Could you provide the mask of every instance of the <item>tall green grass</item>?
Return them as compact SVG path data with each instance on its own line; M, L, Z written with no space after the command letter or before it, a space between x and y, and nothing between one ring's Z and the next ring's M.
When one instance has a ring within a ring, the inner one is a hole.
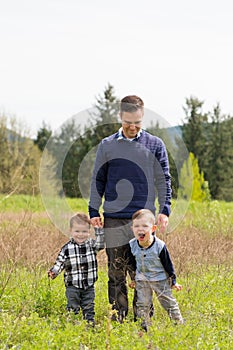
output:
M37 267L33 269L20 268L13 271L9 281L1 297L0 328L1 349L82 349L110 349L115 350L122 349L126 350L139 349L201 349L233 349L233 325L232 268L216 267L211 267L202 271L194 268L193 274L182 276L179 280L183 285L183 291L175 294L186 322L184 325L175 325L169 320L167 315L154 298L155 313L149 332L145 333L141 331L139 322L133 322L132 308L130 308L127 320L122 324L110 322L110 311L107 298L107 275L105 270L101 269L99 273L99 279L96 284L96 329L89 328L80 315L75 317L72 313L67 313L65 309L66 305L65 292L62 276L50 282L47 277L44 269ZM7 275L7 268L1 270L1 281L4 281ZM130 306L132 299L132 293L130 289Z
M15 254L9 254L9 259L3 259L0 271L0 349L30 349L41 350L52 349L91 350L96 349L127 350L148 349L159 350L188 349L212 350L233 349L233 301L232 294L233 266L232 244L233 238L233 203L214 201L204 203L190 202L188 209L178 229L166 237L178 271L178 282L183 285L183 290L179 293L174 292L186 323L179 326L173 324L155 298L154 303L156 311L148 334L141 331L139 322L133 322L132 306L126 321L122 324L110 322L111 311L108 303L107 290L107 273L105 263L99 266L99 279L96 284L96 326L93 330L83 321L81 315L77 316L66 312L66 303L64 283L61 275L52 281L48 280L45 265L50 264L51 254L55 254L64 237L56 233L44 214L46 212L40 197L18 196L14 195L9 197L0 196L0 235L1 255L14 250ZM72 210L87 212L87 202L77 199L65 199ZM33 248L34 255L37 251L44 253L38 261L29 254ZM129 290L130 306L132 301L132 290ZM24 211L27 215L16 214ZM30 213L38 213L38 215L30 215Z
M25 211L38 212L38 213L46 211L46 208L40 195L36 196L22 195L17 195L7 196L0 193L0 212L18 212ZM72 210L81 211L87 212L87 200L72 198L64 198L59 201L65 201ZM52 199L49 201L47 200L50 206L57 205L57 200Z

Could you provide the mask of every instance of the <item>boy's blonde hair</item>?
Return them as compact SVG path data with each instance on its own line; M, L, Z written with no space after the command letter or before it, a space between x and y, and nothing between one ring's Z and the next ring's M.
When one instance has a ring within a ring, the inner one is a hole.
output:
M90 227L90 220L88 216L84 213L81 213L79 212L77 213L73 216L71 217L70 222L70 228L72 228L74 223L80 224L81 223L87 223Z
M133 214L132 219L133 222L135 219L139 219L146 216L152 221L153 225L155 225L155 215L148 209L141 209L139 210Z

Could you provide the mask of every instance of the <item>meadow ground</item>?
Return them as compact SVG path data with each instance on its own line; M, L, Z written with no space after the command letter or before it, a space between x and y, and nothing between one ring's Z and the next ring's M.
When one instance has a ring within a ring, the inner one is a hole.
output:
M122 324L110 322L111 312L107 296L107 272L105 251L98 254L99 266L99 279L96 284L96 327L90 330L80 315L75 317L65 311L66 301L62 275L52 281L48 280L46 271L53 263L60 248L68 239L50 221L39 198L32 198L25 196L14 196L9 198L0 197L0 261L1 265L0 278L0 349L125 349L233 349L233 343L233 203L214 202L204 203L191 203L183 220L172 233L159 235L166 243L172 256L179 282L184 286L180 293L174 292L185 320L185 325L179 326L173 324L155 299L155 315L148 333L142 332L138 322L133 322L132 308L130 308L127 320ZM69 205L80 210L87 211L79 200L70 200ZM130 306L132 299L132 290L129 290Z

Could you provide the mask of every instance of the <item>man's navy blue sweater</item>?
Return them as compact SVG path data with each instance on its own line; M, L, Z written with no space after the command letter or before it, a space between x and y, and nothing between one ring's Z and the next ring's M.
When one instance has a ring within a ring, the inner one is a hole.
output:
M164 143L161 139L142 130L140 136L132 141L122 138L118 138L119 132L116 133L102 140L98 147L92 180L89 207L90 218L99 216L99 209L104 195L104 201L103 208L105 217L112 218L120 218L131 219L133 213L140 209L144 208L149 209L155 213L155 199L157 190L159 205L159 212L169 216L170 212L171 188L171 181L167 153Z

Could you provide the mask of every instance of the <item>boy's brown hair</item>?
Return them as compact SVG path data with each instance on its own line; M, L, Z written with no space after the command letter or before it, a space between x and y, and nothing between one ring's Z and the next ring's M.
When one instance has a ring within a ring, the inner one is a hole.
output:
M141 209L139 210L133 214L132 219L133 222L136 219L138 219L142 217L147 216L150 218L153 223L154 226L155 224L155 217L151 210L145 209Z
M70 228L72 228L74 223L76 223L80 224L80 222L83 223L87 223L90 227L90 220L88 216L84 213L81 213L79 212L77 213L71 217L70 222Z

